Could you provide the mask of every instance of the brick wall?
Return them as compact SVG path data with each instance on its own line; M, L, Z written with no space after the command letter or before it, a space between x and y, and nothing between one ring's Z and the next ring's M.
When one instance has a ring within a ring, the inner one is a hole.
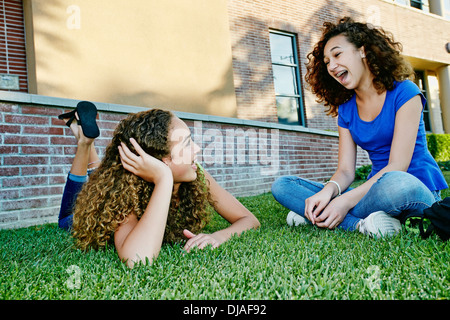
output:
M0 102L0 227L19 227L54 221L57 216L65 179L75 152L76 141L69 130L56 116L64 112L65 108L50 106L36 106L32 105ZM112 134L112 130L121 116L116 114L102 113L100 123L103 137L98 139L97 145L100 153L109 141L107 137Z
M65 180L75 152L76 141L71 132L57 116L75 106L77 101L24 94L14 94L20 97L17 102L0 98L0 228L20 227L56 221ZM198 158L203 165L217 180L221 185L236 196L245 196L259 194L269 191L273 180L282 175L298 175L318 181L323 181L331 176L337 166L337 136L333 133L312 130L296 131L285 126L260 122L182 113L176 113L190 126L194 139L203 149ZM118 122L128 113L143 110L136 107L97 104L99 111L98 123L102 134L96 141L97 151L102 155ZM361 152L360 164L366 163L367 157Z
M7 0L0 3L0 74L19 75L19 83L20 89L17 91L27 92L28 90L27 70L25 46L25 40L23 14L22 1L20 0Z

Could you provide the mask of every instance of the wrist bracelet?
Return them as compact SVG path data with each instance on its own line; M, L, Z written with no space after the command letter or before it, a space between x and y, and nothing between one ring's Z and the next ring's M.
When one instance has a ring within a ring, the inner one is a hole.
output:
M339 185L336 181L330 180L326 182L325 185L326 185L331 182L332 183L333 183L337 186L338 190L338 195L336 196L340 196L341 194L341 189Z
M101 160L98 160L90 163L88 163L88 167L89 166L96 163L101 162Z
M95 167L93 168L88 168L87 171L88 176L89 175L99 167Z

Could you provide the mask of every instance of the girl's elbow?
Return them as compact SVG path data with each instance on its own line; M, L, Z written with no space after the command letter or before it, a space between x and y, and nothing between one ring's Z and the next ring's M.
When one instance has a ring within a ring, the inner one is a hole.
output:
M141 263L145 265L151 266L156 257L154 257L151 259L148 257L139 257L137 256L133 258L135 259L129 258L123 258L122 261L131 269L137 264Z
M261 225L261 224L258 219L254 216L253 217L253 229L258 229Z
M252 213L248 213L247 215L241 218L242 219L241 221L245 223L244 230L258 229L261 225L258 219Z
M390 170L388 171L398 171L407 172L408 169L410 165L410 162L406 163L407 162L392 162L388 164Z
M129 268L132 268L137 264L141 263L145 265L152 265L153 261L157 258L158 254L141 254L137 252L118 252L119 258L122 262L126 264Z
M356 167L351 167L353 168L337 168L339 169L335 172L338 173L336 174L341 173L347 180L352 181L355 179L355 173Z

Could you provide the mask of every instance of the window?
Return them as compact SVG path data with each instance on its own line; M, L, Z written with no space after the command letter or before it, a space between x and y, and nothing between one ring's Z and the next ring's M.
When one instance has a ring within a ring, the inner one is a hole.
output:
M409 0L394 0L395 2L403 5L409 5Z
M429 0L393 0L397 3L409 6L422 10L426 12L429 12Z
M444 0L444 16L446 19L450 19L450 0Z
M18 0L0 1L0 90L17 91L28 92L28 82L26 58L25 38L22 1Z
M415 78L415 82L417 86L418 86L425 98L427 97L427 91L425 79L425 73L426 72L422 71L415 70L416 77ZM431 131L430 119L430 115L428 103L426 103L426 104L423 111L423 119L425 126L425 130L427 131Z
M301 92L298 61L296 46L296 37L292 34L276 31L270 31L270 45L276 100L278 119L279 123L297 125L304 125L303 106L300 92Z
M410 0L410 4L412 8L413 7L422 10L426 12L429 12L429 5L428 0Z

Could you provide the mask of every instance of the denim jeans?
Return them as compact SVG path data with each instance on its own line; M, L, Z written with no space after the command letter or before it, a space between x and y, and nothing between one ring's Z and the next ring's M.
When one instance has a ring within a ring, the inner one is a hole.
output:
M338 227L350 231L356 230L356 226L360 220L365 218L372 213L378 211L383 211L403 222L410 216L415 215L423 216L423 209L430 207L436 201L440 200L440 191L431 191L418 179L409 173L396 171L383 174L356 206L351 209ZM277 179L272 186L272 193L274 197L279 203L298 214L304 217L305 204L305 200L320 191L324 186L324 184L303 179L296 176L284 176ZM349 192L350 188L344 192Z
M83 185L87 180L88 176L79 176L69 173L66 182L62 198L60 210L58 219L58 223L59 227L66 230L70 230L72 225L73 215L73 209L79 192L80 192Z

